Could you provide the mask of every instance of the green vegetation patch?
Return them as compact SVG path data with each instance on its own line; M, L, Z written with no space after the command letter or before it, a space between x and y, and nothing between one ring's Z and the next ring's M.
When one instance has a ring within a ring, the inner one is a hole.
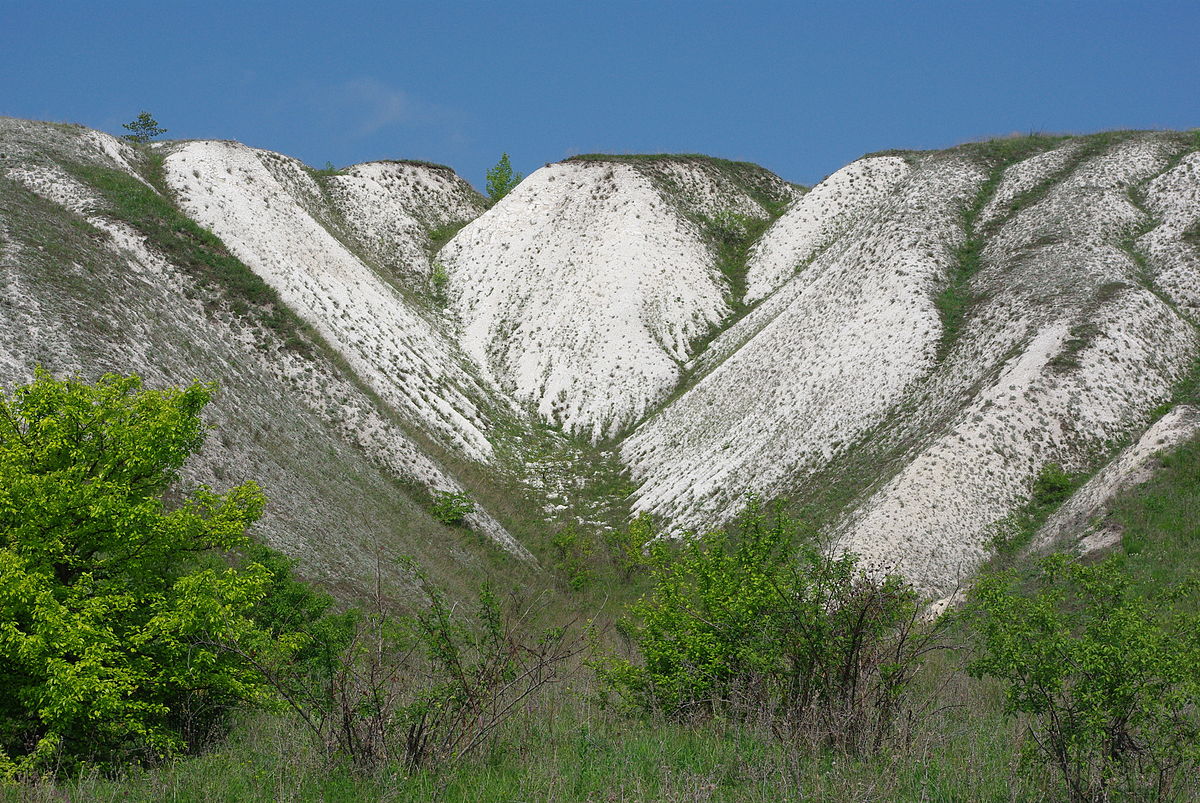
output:
M1193 439L1160 456L1158 471L1150 481L1119 498L1113 506L1109 519L1121 528L1124 566L1147 593L1195 581L1200 565L1200 438ZM1197 607L1194 596L1190 607Z
M463 228L472 221L466 220L460 221L452 221L444 225L431 228L428 232L431 250L436 254L444 246Z
M1030 486L1030 498L1027 503L994 525L990 545L994 552L993 567L1012 565L1020 552L1028 546L1037 532L1053 512L1059 508L1087 479L1087 475L1070 473L1057 463L1048 463L1043 465Z
M985 242L983 237L976 229L976 221L983 208L994 194L1002 175L1002 168L996 167L991 173L980 189L971 205L962 211L962 224L966 237L956 250L955 263L947 284L935 298L935 304L942 322L942 334L937 353L938 362L944 360L959 337L968 309L979 300L972 290L970 282L980 269L981 257Z

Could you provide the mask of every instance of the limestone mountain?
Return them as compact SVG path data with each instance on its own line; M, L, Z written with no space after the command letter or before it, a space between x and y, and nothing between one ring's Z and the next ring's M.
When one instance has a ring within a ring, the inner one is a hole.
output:
M27 380L37 363L57 374L139 373L154 385L213 380L222 388L210 416L216 430L188 480L220 485L257 477L272 501L259 532L335 588L369 577L382 556L411 553L444 581L461 585L496 568L537 574L538 531L568 520L580 527L606 528L644 510L678 533L728 520L749 493L791 499L842 545L940 595L971 573L1049 464L1093 477L1062 510L1044 537L1080 540L1108 496L1138 477L1156 450L1195 435L1200 419L1192 406L1200 341L1200 139L1195 132L1117 132L1081 137L1021 137L934 151L867 155L807 190L752 165L696 156L580 156L536 171L492 207L449 168L399 160L317 172L288 157L230 142L186 141L136 146L81 127L0 118L0 384ZM477 503L464 528L446 526L429 515L433 494L468 493Z

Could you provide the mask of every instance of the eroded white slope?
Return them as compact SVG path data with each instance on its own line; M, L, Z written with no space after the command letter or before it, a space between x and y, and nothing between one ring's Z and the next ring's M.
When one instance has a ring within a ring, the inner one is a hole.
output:
M0 385L27 381L36 363L59 375L97 376L105 372L138 373L152 386L177 385L196 379L219 382L220 389L205 418L219 433L187 467L186 479L221 487L253 477L265 488L271 504L258 528L272 544L301 559L307 573L341 583L371 575L380 545L370 539L380 531L380 515L395 515L411 503L395 500L394 478L410 480L435 490L462 491L463 487L378 409L376 403L324 361L281 348L277 336L249 320L212 305L207 291L165 258L133 228L98 211L105 203L90 189L52 163L0 166L0 174L64 209L64 221L77 214L103 235L69 265L21 242L26 232L9 230L8 221L0 219L5 235L0 247L0 304L8 311L0 331ZM71 159L131 171L136 155L123 143L94 131L67 143ZM524 559L531 557L490 514L479 508L470 517L470 525ZM434 561L443 559L445 550L435 545L408 544L404 548ZM353 510L336 501L355 500Z
M635 506L688 528L728 518L745 492L775 493L788 482L825 463L882 420L904 398L906 390L932 368L941 329L932 297L954 264L956 247L962 240L959 211L972 198L986 174L962 157L933 157L914 170L874 215L864 217L758 308L720 338L742 344L707 374L698 384L638 428L622 445L622 456L640 485ZM777 233L787 244L798 240L789 226Z
M1167 166L1174 149L1168 141L1150 136L1123 143L1084 163L1037 204L1012 216L984 250L984 268L973 288L987 300L966 320L964 336L944 366L940 381L960 388L979 387L942 433L926 442L848 524L840 545L905 574L932 591L947 591L980 562L1003 517L1028 499L1033 478L1045 463L1060 463L1075 471L1086 467L1088 456L1144 427L1152 409L1170 396L1172 386L1187 372L1198 350L1195 329L1142 283L1137 262L1120 247L1126 235L1145 221L1145 215L1129 201L1128 191Z
M1146 254L1154 283L1162 289L1183 314L1187 315L1193 322L1200 323L1200 150L1186 155L1170 170L1150 182L1145 191L1146 207L1157 219L1158 225L1138 240L1138 247Z
M490 396L469 371L456 346L408 303L397 289L366 265L313 216L323 195L313 179L296 160L229 142L185 142L169 152L164 165L168 182L186 213L219 236L237 256L279 292L282 299L345 357L351 368L390 404L473 459L486 460L493 452L486 433L488 426L480 401ZM354 209L375 208L364 216L378 226L401 221L407 213L404 196L394 201L385 182L346 181L345 202Z
M726 285L699 230L649 176L631 165L606 161L553 164L532 174L495 207L461 231L438 255L449 271L453 314L461 322L462 346L484 366L499 385L548 420L594 440L610 436L637 419L675 387L691 341L706 332L727 314ZM749 199L715 191L706 172L669 165L676 181L689 180L688 191L719 208L713 198L721 198L724 208L750 213L757 206Z
M374 162L352 166L326 179L328 195L345 225L342 229L360 252L366 254L375 264L408 282L422 284L428 282L431 272L430 252L426 245L428 233L432 230L473 220L486 209L477 193L450 169L405 162Z
M753 304L786 282L798 269L853 224L866 216L893 193L911 169L903 157L865 157L837 171L796 201L780 219L773 223L768 233L755 244L748 259L746 301Z
M1021 195L1034 189L1040 184L1066 168L1072 159L1083 146L1080 140L1070 140L1062 146L1021 161L1005 169L1002 179L993 195L981 210L978 221L980 225L986 225L1007 212L1015 200Z
M1124 449L1081 487L1045 522L1030 547L1036 551L1072 548L1083 554L1119 543L1120 531L1104 521L1104 515L1117 495L1150 479L1154 473L1155 458L1200 434L1200 409L1185 405L1173 409L1156 422L1133 444Z

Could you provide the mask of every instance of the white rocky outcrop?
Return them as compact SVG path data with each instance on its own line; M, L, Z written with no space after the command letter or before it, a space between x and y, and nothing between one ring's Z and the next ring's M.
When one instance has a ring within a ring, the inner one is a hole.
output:
M958 213L983 179L983 171L963 159L938 158L918 167L876 213L851 225L805 269L723 335L695 363L708 374L683 395L638 428L622 445L622 455L640 485L635 506L687 528L722 520L736 510L743 492L782 493L790 482L824 464L881 421L904 398L908 388L932 368L941 329L932 296L953 265L956 247L962 238ZM797 243L796 229L809 230L807 218L785 216L766 232L763 242ZM818 186L809 196L826 194ZM724 359L713 365L713 353Z
M664 160L649 169L616 161L578 161L547 166L527 178L496 206L460 232L438 256L449 272L453 314L461 324L461 344L505 391L563 429L596 440L613 437L669 394L678 381L692 342L719 324L728 313L728 284L696 219L728 212L766 217L761 205L701 167Z
M185 142L170 150L164 164L168 182L186 213L219 236L240 260L258 273L300 317L313 326L347 361L353 370L389 403L472 458L486 461L492 454L486 413L481 404L490 395L471 373L456 346L394 286L349 249L314 212L323 196L315 180L296 160L229 142ZM350 220L360 216L378 226L390 225L393 236L406 213L405 196L395 199L386 183L354 177L342 183L341 213Z

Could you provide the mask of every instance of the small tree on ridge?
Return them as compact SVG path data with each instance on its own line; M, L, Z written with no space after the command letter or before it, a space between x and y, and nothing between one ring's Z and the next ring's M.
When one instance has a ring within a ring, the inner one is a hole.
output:
M123 136L122 138L135 143L146 143L168 131L164 128L160 128L157 122L150 113L143 111L132 121L121 126L132 133Z
M513 172L508 153L503 153L498 163L486 172L486 190L489 197L493 202L497 202L518 185L524 176Z

